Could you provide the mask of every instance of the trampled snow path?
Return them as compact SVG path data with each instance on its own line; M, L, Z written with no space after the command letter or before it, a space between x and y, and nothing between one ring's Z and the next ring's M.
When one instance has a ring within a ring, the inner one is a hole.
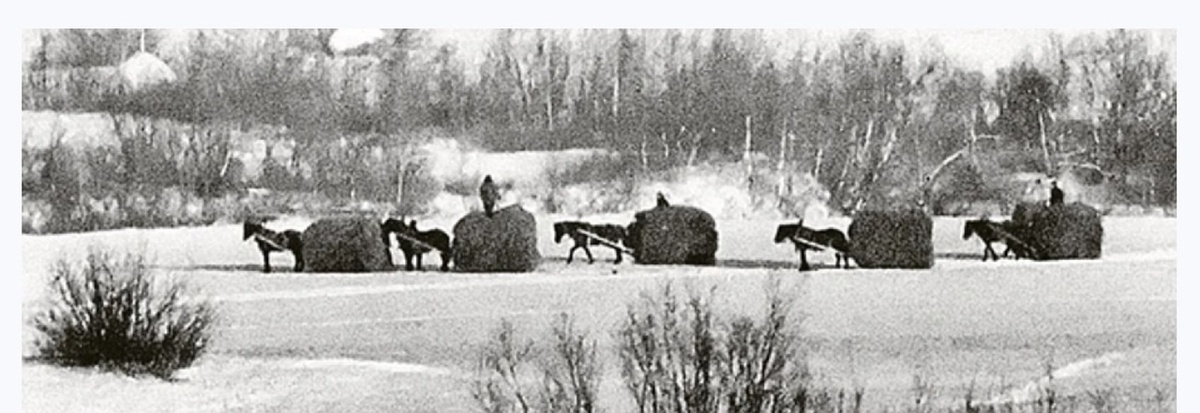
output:
M1018 404L1033 402L1046 393L1054 380L1070 379L1084 375L1093 370L1110 366L1125 359L1124 353L1118 352L1112 352L1097 357L1087 358L1070 363L1024 385L1013 389L1003 394L998 395L985 403L989 405Z

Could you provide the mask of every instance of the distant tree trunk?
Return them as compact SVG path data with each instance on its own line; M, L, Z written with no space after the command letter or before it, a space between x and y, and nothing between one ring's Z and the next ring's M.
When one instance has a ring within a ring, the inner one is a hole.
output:
M824 145L818 147L816 155L815 160L813 171L814 180L818 182L820 178L823 159L824 149Z
M787 139L788 133L785 129L781 129L779 159L777 165L777 173L779 176L779 180L777 190L777 196L781 198L786 194L787 184L787 175L783 172L786 165L786 159Z
M669 163L670 161L670 146L665 133L665 132L660 135L660 137L663 147L664 155L664 162Z
M401 161L399 169L397 173L397 181L396 196L395 201L397 208L401 208L403 199L403 191L405 176L405 172L407 168L407 161Z
M640 155L642 166L644 171L648 169L647 142L647 135L643 133L640 148Z
M546 96L546 100L545 104L547 120L547 127L549 131L554 131L554 120L553 109L552 94L547 92Z
M1043 116L1040 112L1038 115L1039 128L1041 144L1045 162L1046 164L1046 173L1052 175L1054 174L1053 166L1051 160L1048 148Z
M693 140L687 162L688 169L692 167L697 157L698 153L700 147L703 134L702 132L697 132L699 133L694 134Z
M619 122L620 82L619 71L614 72L613 88L613 92L612 115L614 122Z
M753 163L751 159L752 138L751 129L751 116L745 116L745 142L743 156L743 161L746 165L747 171L747 182L748 186L752 184L753 168Z

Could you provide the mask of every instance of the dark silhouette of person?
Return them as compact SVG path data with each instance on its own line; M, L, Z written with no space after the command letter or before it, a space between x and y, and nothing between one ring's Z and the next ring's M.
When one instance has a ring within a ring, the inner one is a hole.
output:
M485 213L489 218L493 216L495 205L500 197L499 190L497 186L490 175L486 175L480 189L480 195L485 211Z
M1050 205L1062 205L1064 200L1064 193L1057 185L1057 181L1052 181L1052 187L1050 193Z
M657 192L656 207L669 207L670 205L663 194L661 192Z

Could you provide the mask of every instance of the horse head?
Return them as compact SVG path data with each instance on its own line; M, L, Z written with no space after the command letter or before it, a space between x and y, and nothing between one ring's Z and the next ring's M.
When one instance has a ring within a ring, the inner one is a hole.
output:
M244 222L243 229L243 240L247 240L255 234L261 232L263 229L263 225L254 221L248 220Z
M562 222L558 222L554 224L555 238L555 244L560 243L563 237L567 232L566 223Z
M799 224L783 224L778 226L777 231L775 235L774 242L777 243L781 243L793 236L798 230L802 226Z
M989 220L986 215L984 215L977 219L972 220L968 220L964 223L963 240L967 240L973 235L979 232L980 229L988 224Z

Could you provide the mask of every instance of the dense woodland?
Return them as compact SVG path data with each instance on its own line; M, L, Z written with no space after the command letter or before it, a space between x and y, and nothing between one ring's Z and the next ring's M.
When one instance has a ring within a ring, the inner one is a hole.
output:
M429 134L459 138L492 150L558 149L588 147L610 148L638 161L647 172L765 157L773 167L811 174L831 192L832 204L850 209L896 193L895 187L917 193L948 159L983 140L1002 143L992 150L1005 155L1001 170L971 170L966 177L1019 172L1058 173L1066 168L1087 165L1115 181L1152 187L1153 205L1175 205L1176 113L1176 75L1170 55L1152 50L1147 32L1121 30L1070 37L1051 35L1036 50L991 74L964 69L934 45L916 51L865 32L849 33L832 45L804 41L805 31L796 31L800 46L785 50L757 30L667 30L496 30L491 33L482 56L466 56L452 43L440 43L421 30L388 30L383 38L350 50L334 50L328 45L334 30L197 30L189 34L185 47L157 52L164 35L154 30L56 30L36 32L40 44L23 68L23 109L134 114L200 125L283 125L303 149L345 136L383 136L396 141ZM46 73L118 65L141 47L165 60L178 75L176 82L145 89L73 94L65 99L47 98Z

